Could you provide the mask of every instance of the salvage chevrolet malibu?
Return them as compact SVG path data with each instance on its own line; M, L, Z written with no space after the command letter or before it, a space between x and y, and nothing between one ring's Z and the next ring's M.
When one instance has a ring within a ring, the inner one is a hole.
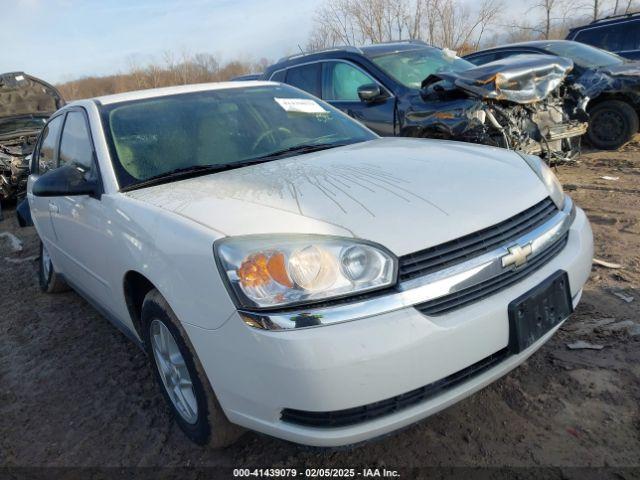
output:
M333 107L291 86L268 82L232 82L149 90L73 102L55 113L46 125L34 152L27 196L41 244L40 279L42 290L55 293L70 285L147 352L158 382L179 426L194 443L221 446L231 443L247 428L302 444L334 446L356 443L391 432L433 414L493 382L524 361L552 336L577 305L592 262L592 233L584 213L565 195L553 172L538 158L494 147L438 140L380 138Z

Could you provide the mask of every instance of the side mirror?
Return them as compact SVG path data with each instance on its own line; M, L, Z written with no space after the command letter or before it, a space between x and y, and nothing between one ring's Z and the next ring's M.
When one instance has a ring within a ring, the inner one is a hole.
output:
M361 101L367 103L371 103L385 99L387 96L382 90L379 85L373 83L369 84L365 84L358 87L357 92L359 97Z
M42 197L61 196L72 196L87 195L96 196L100 194L100 188L98 182L94 180L86 179L85 172L76 166L72 165L66 165L56 169L50 170L42 175L34 182L32 191L33 195Z

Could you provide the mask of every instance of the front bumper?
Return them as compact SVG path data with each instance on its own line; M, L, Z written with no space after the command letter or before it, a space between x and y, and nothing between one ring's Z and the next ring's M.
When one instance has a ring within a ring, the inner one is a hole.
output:
M499 363L419 403L387 415L350 426L335 428L305 427L281 420L282 409L323 412L353 408L397 396L454 374L504 349L509 341L507 306L513 300L543 281L557 270L564 270L568 273L572 297L576 305L590 271L593 249L592 233L584 212L578 208L565 248L549 262L520 282L480 301L436 317L429 317L410 307L323 328L270 331L250 328L236 314L217 330L205 330L188 324L184 325L223 408L230 421L251 429L299 443L318 446L337 446L356 443L394 431L435 413L484 387L520 364L547 341L559 327L554 328L521 354L509 356Z

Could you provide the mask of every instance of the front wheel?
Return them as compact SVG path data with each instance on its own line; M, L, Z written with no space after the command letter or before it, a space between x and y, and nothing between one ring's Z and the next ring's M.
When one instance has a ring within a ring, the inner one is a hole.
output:
M46 293L58 293L68 291L69 287L66 283L55 270L48 251L43 242L40 242L39 274L39 284L42 291Z
M626 102L618 100L608 100L597 104L589 110L590 119L587 134L590 143L595 147L599 149L610 150L615 150L621 147L631 140L638 131L639 127L639 120L638 115L634 109Z
M152 290L144 299L142 311L142 318L144 326L144 342L151 362L154 375L161 388L164 397L182 431L196 444L219 448L231 445L244 433L243 429L229 422L221 408L183 328L167 302L157 290Z

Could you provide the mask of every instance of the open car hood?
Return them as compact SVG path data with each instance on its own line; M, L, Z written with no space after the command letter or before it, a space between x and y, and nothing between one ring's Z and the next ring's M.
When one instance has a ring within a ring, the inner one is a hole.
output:
M30 115L49 116L65 104L64 100L56 88L40 79L21 72L0 73L0 120Z
M546 97L562 83L573 68L573 61L563 57L555 57L547 55L530 54L511 57L487 63L478 67L459 72L442 72L431 75L424 80L422 85L423 89L433 89L438 82L444 81L461 90L478 97L485 99L503 100L523 104L539 102Z

